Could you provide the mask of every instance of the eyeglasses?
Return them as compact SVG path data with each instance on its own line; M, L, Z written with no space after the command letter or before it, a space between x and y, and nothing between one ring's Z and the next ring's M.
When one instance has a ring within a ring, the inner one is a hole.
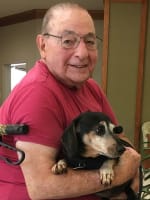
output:
M72 49L77 48L82 38L83 40L86 45L87 49L92 50L96 50L98 46L98 45L102 39L97 36L96 37L93 33L89 33L83 36L80 36L76 33L72 31L65 31L67 32L62 32L64 33L60 36L54 35L49 33L45 33L42 35L46 36L51 37L49 36L57 38L61 40L61 46L64 48L68 49Z

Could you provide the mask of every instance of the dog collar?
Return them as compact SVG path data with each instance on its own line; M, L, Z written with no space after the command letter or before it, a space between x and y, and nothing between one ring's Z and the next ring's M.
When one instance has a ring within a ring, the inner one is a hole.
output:
M106 156L101 155L95 158L90 157L88 158L82 158L84 157L77 158L67 159L67 162L68 166L74 169L89 169L87 170L94 169L99 169L104 162L108 159Z

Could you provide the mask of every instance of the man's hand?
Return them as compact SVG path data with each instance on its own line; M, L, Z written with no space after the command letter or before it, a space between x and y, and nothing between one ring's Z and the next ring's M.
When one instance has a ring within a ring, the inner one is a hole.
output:
M122 165L126 166L127 164L128 166L128 161L131 159L133 159L134 166L129 168L132 170L133 174L133 181L131 185L131 188L136 192L134 193L138 193L139 191L139 183L140 179L139 174L139 169L141 158L140 154L137 153L134 149L130 148L127 147L126 150L122 156L121 155L120 162L118 164L119 166L118 167ZM111 200L126 200L127 198L126 194L124 193L122 193L116 196L111 198ZM136 168L133 167L136 166ZM131 171L128 172L131 173ZM120 173L119 176L121 175ZM117 177L117 174L116 175Z
M138 169L137 172L134 178L133 179L133 183L132 181L131 188L136 192L134 193L138 193L140 189L139 187L140 185L140 173Z

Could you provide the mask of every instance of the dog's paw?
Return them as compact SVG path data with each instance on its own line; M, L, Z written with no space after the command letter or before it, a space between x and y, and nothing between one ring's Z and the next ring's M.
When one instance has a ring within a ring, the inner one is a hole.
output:
M65 161L66 160L61 159L63 160L59 160L52 168L52 172L55 174L62 174L67 172L67 165Z
M100 171L100 179L102 184L105 185L110 185L114 177L114 172L112 168L101 168Z

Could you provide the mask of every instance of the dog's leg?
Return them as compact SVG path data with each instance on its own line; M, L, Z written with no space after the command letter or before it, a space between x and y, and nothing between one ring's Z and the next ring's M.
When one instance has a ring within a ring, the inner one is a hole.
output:
M101 183L105 185L106 183L106 185L111 184L112 181L114 177L114 172L113 167L116 162L116 161L112 159L113 160L109 160L105 161L99 170L100 172L100 177Z
M67 172L67 164L65 160L63 159L61 160L59 160L52 168L52 172L55 174L62 174Z

